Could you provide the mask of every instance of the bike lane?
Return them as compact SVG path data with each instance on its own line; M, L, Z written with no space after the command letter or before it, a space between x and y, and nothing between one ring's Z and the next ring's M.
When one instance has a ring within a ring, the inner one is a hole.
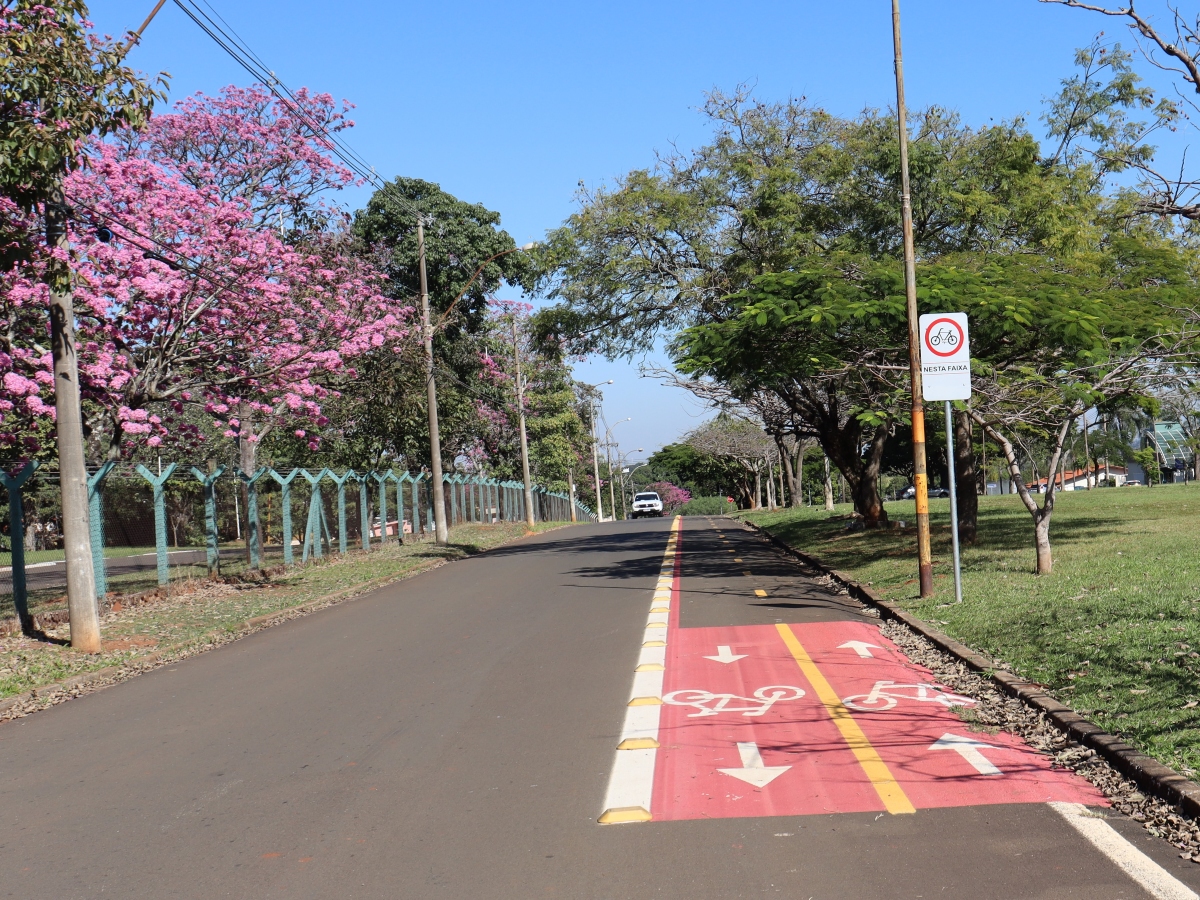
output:
M669 620L652 803L654 820L872 812L903 814L930 808L1059 801L1096 806L1109 805L1089 783L1065 770L1052 768L1049 760L1014 735L972 730L954 709L969 709L975 702L951 693L880 633L877 623L856 619L682 628L678 595L687 588L689 561L685 540L680 540ZM766 593L750 578L741 591L761 597ZM731 576L746 575L748 563L730 561ZM709 569L718 557L703 559Z

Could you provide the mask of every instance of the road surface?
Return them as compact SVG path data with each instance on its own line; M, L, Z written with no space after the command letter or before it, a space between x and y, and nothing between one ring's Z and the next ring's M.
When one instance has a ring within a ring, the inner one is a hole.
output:
M910 664L854 602L808 578L797 564L733 521L701 518L584 525L550 532L433 571L29 717L0 725L0 897L33 898L604 898L973 898L1183 898L1200 885L1195 866L1111 810L1086 782L1058 769L1010 735L971 732L955 710L971 702L937 687L928 673Z

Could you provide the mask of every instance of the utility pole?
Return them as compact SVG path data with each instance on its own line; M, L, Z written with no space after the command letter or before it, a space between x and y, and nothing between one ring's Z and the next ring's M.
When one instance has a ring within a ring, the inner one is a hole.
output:
M47 266L47 282L50 293L51 342L56 412L56 427L69 616L72 647L86 653L101 653L101 639L90 538L86 464L84 447L73 302L67 229L67 213L63 190L63 177L60 169L45 205L46 241L52 253Z
M598 465L598 437L596 427L596 412L594 403L591 407L591 418L593 442L592 441L594 475L596 490L597 518L599 522L604 522L604 517L602 499L602 491Z
M423 219L417 218L418 236L421 315L427 380L427 399L429 432L431 456L431 473L436 544L448 545L448 532L444 499L443 479L433 349L432 343L433 333L431 322L426 270Z
M525 413L523 403L523 390L520 361L520 352L518 338L517 322L514 314L512 322L512 329L516 375L516 384L522 468L523 473L526 520L526 524L531 530L535 524L528 450Z
M928 504L928 484L919 340L915 269L915 255L908 156L906 112L902 57L899 0L892 0L892 9L899 148L902 186L901 202L904 258L904 274L908 325L912 404L912 434L920 596L924 598L934 594Z
M616 503L615 502L615 494L611 454L611 439L606 435L606 451L606 461L609 478L610 498L610 507L612 519L615 520Z

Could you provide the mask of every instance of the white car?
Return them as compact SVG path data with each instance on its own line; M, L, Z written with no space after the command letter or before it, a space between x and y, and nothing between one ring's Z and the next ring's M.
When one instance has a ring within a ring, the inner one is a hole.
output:
M663 504L658 494L654 492L645 492L634 495L631 518L635 519L646 516L663 517Z

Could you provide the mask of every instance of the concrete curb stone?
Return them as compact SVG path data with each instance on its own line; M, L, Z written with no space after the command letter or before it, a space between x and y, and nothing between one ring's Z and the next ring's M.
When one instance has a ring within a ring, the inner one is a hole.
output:
M1171 804L1181 813L1190 817L1200 817L1200 786L1169 767L1141 753L1118 737L1104 731L1046 693L1041 686L1025 680L1001 667L998 663L974 651L891 602L883 599L874 590L792 546L755 523L740 520L780 549L840 583L855 598L878 610L882 617L895 619L968 667L984 675L1004 692L1045 713L1048 719L1077 742L1094 750L1118 771L1133 781L1143 790Z

